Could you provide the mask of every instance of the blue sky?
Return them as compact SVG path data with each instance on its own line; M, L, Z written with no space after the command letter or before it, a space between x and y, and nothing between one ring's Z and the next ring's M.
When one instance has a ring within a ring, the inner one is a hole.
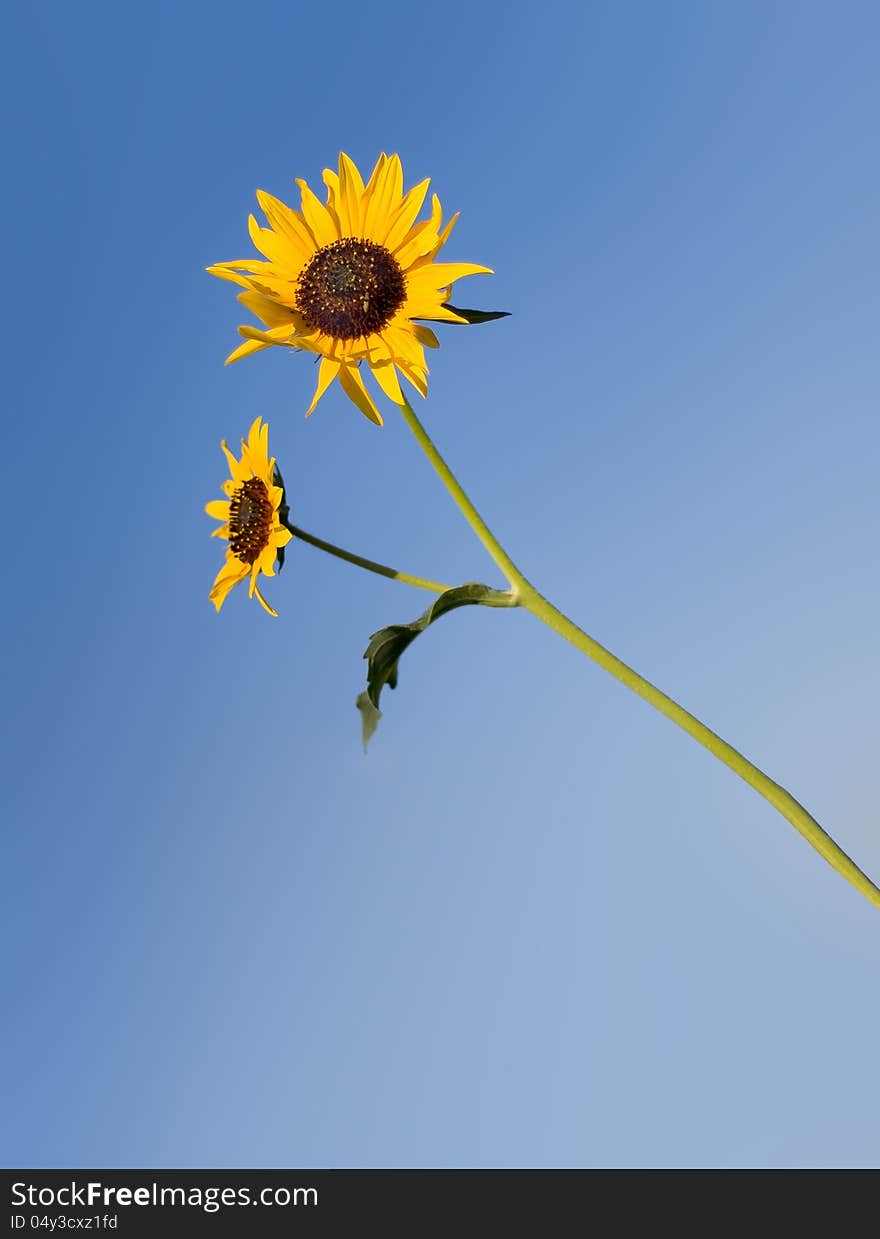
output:
M334 390L307 423L313 364L278 351L223 369L241 315L230 288L204 274L206 264L250 254L245 224L258 186L295 201L294 176L316 181L342 148L367 166L381 149L399 151L410 184L428 174L447 209L463 211L448 256L490 265L498 274L468 281L465 303L513 311L497 325L445 329L420 414L503 543L543 593L791 789L875 879L880 873L877 749L878 290L877 11L875 4L677 3L435 7L341 5L309 14L285 4L23 5L8 14L3 107L17 121L7 149L6 447L7 604L3 611L8 1085L2 1158L10 1166L876 1166L880 920L775 812L689 739L526 614L465 610L446 618L408 652L368 757L362 755L355 707L369 633L419 614L424 597L295 544L271 593L278 621L235 593L218 618L206 598L219 558L203 509L225 475L219 439L237 440L258 413L268 418L298 524L352 549L440 580L501 582L391 408L379 432Z

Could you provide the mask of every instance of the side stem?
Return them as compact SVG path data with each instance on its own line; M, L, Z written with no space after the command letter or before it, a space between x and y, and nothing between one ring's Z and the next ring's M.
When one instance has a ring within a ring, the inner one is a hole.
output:
M296 538L317 548L331 555L361 568L408 585L437 594L442 594L452 587L445 584L405 573L345 550L313 535L285 520L284 524Z

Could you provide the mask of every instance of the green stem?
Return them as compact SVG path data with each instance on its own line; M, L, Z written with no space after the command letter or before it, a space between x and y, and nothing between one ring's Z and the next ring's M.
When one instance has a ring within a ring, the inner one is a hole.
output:
M404 404L400 407L406 421L417 441L477 536L496 564L501 570L514 590L524 579L483 520L434 445L412 408L404 396Z
M419 444L481 542L504 573L518 602L545 624L681 728L758 792L819 852L831 866L876 907L880 908L880 890L794 797L699 720L582 630L537 591L514 564L484 522L439 453L408 402L402 408L403 415Z
M285 525L295 537L331 555L364 569L405 584L438 594L444 593L451 587L445 584L408 574L347 551L313 535L285 521Z

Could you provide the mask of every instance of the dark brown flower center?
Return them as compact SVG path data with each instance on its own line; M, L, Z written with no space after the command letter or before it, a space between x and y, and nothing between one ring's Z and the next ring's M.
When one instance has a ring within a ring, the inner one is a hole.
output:
M268 544L273 523L274 509L266 486L261 479L254 477L238 485L230 501L229 529L231 550L242 562L252 565Z
M366 336L387 326L406 298L406 285L403 271L392 254L382 246L371 241L353 238L344 238L318 250L298 278L295 295L297 308L310 326L335 339L351 340Z

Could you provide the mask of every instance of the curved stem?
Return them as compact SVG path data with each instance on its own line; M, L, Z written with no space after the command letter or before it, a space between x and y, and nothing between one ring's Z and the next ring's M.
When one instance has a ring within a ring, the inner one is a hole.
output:
M677 725L733 771L762 796L808 841L831 866L876 907L880 908L880 890L794 797L693 715L592 638L538 592L512 562L480 516L445 463L408 402L401 410L421 447L479 539L508 579L513 593L523 607Z
M405 573L345 550L315 536L284 520L285 525L295 537L331 555L364 569L405 584L438 594L445 593L451 586Z

